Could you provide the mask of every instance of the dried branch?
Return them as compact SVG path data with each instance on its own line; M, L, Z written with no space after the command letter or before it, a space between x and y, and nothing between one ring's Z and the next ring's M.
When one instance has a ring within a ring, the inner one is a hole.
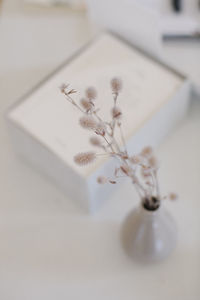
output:
M168 199L175 200L177 196L173 193L161 198L157 172L158 172L158 165L157 160L153 154L153 149L149 146L143 148L141 152L135 155L131 156L128 153L126 144L122 129L121 122L122 113L120 108L117 105L119 93L121 92L122 86L122 81L118 78L111 79L111 87L113 95L113 106L111 110L111 119L109 122L102 119L99 115L99 110L95 105L97 94L96 90L92 87L87 88L85 92L85 97L80 100L80 105L75 102L71 97L71 95L77 92L73 89L69 89L69 85L63 84L60 88L61 93L65 96L67 101L84 114L79 121L81 126L85 129L93 131L94 135L90 139L91 145L102 149L105 153L99 153L89 152L77 154L74 158L75 162L80 165L85 165L91 163L99 156L105 155L115 157L118 163L118 167L115 168L114 175L114 179L108 178L101 176L97 178L97 183L102 184L109 183L116 184L116 178L129 177L131 181L134 185L145 208L153 210L157 208L160 204L160 200L168 198ZM119 129L123 150L121 148L118 141L116 140L115 135L116 128Z

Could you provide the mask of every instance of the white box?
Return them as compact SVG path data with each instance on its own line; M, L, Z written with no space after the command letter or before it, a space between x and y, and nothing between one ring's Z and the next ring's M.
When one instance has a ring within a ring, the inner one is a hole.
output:
M145 145L157 145L184 115L188 106L190 85L187 79L183 76L152 59L110 34L105 33L93 41L72 58L63 64L56 72L41 83L8 111L7 120L14 146L17 152L34 166L47 175L73 199L77 199L88 209L92 212L106 199L114 187L110 185L97 185L96 176L113 172L113 161L102 157L93 164L83 167L77 166L73 160L74 155L79 152L91 150L92 146L88 142L91 133L80 127L78 123L80 112L67 102L58 89L61 83L66 82L70 83L72 88L81 91L73 96L78 102L84 92L85 88L91 85L97 87L98 95L97 106L102 108L101 114L108 120L112 103L112 95L109 85L110 80L114 75L122 78L124 87L119 97L119 105L123 112L123 128L129 151L137 152Z

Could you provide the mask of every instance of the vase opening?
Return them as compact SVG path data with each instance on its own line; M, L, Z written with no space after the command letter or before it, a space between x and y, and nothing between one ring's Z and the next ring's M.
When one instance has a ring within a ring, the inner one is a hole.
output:
M143 208L149 211L153 211L157 210L160 206L160 202L158 198L153 196L150 198L144 198L142 202L142 204Z

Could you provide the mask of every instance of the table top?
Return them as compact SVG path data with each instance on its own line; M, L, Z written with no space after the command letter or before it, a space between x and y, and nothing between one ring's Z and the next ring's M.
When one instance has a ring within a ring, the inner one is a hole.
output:
M64 195L44 177L19 160L15 155L11 146L3 116L7 108L20 96L52 70L63 60L91 38L96 32L83 14L68 11L60 13L58 11L49 13L43 18L40 13L28 12L29 18L12 7L10 0L3 8L0 30L0 36L2 48L0 60L1 65L0 74L0 111L2 116L0 122L0 137L1 141L0 154L0 180L1 184L0 205L0 235L1 239L0 254L0 298L6 300L49 299L81 299L128 300L137 299L146 300L167 299L198 300L200 296L199 278L200 248L200 208L199 195L200 161L199 157L200 149L200 100L194 96L187 115L156 151L161 162L160 179L163 192L176 191L179 195L179 200L173 203L166 203L166 207L176 219L179 230L179 238L177 246L171 257L162 263L153 265L141 265L131 260L124 254L119 241L119 231L121 223L126 214L139 202L133 188L128 181L121 186L93 217L85 214L78 205ZM173 45L168 44L165 51L173 55L178 52ZM195 62L199 53L195 50L196 55L193 59L193 67L198 71ZM189 56L186 65L191 65ZM187 46L183 51L187 54Z

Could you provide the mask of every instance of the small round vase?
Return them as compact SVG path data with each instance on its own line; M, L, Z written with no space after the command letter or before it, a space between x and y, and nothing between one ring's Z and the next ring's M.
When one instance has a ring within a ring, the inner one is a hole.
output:
M161 206L154 211L150 211L146 209L142 206L139 206L130 213L126 218L122 225L121 235L121 239L123 247L128 255L132 258L134 258L142 262L153 262L160 261L168 257L172 251L175 247L177 239L177 227L175 222L171 215Z

